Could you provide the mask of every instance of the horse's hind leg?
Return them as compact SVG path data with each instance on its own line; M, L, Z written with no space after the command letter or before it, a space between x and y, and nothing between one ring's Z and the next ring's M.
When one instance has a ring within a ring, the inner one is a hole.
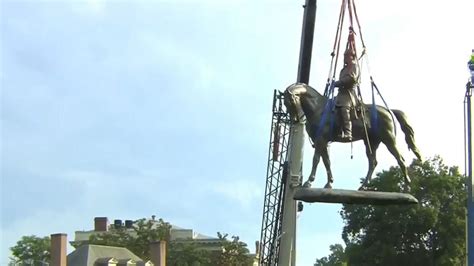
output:
M415 154L416 158L420 161L422 161L421 153L420 152L416 146L415 146L411 148L412 152Z
M327 174L327 182L324 188L332 188L332 184L334 180L332 174L331 167L328 150L328 146L327 143L320 145L320 153L322 157L326 170Z
M397 161L400 168L405 179L405 187L407 187L411 182L411 180L408 174L407 168L405 164L405 160L404 159L396 147L394 138L392 138L387 142L385 142L385 144L390 153L394 156Z
M376 141L370 142L364 141L366 148L366 153L368 160L368 170L367 175L363 183L359 189L359 190L363 190L368 184L371 180L371 178L376 167L378 163L376 157L376 150L377 150L380 143L379 139Z

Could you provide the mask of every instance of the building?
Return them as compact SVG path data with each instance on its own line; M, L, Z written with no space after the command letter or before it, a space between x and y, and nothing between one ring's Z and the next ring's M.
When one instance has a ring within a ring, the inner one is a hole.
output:
M51 265L54 266L162 266L166 265L166 242L163 241L150 243L150 261L144 261L126 248L87 244L82 245L66 256L67 252L66 248L67 240L67 234L51 234Z
M92 235L105 233L113 229L120 228L127 230L131 234L136 234L133 229L134 225L137 221L127 220L123 221L118 219L114 220L111 225L107 217L94 217L94 229L85 231L76 231L74 240L69 243L76 248L89 243L89 240ZM209 236L195 232L193 229L185 229L171 224L170 235L170 242L192 242L202 248L213 251L221 251L223 242L221 239ZM148 221L157 225L159 225L159 220L155 220L155 216L152 216Z
M63 266L158 266L166 265L167 247L166 241L159 241L150 243L150 261L145 261L129 250L122 247L116 247L91 244L89 242L90 237L96 234L106 234L111 231L117 229L123 230L128 234L132 235L137 233L135 227L141 223L157 227L162 225L163 220L155 220L155 215L150 219L141 219L136 221L128 220L114 220L111 225L107 217L94 217L94 227L92 230L78 231L75 232L74 240L70 241L71 245L77 249L66 256L66 244L67 240L65 234L59 234L51 235L51 245L52 265ZM199 249L203 249L213 252L222 252L225 240L215 237L208 236L198 233L191 229L182 228L171 224L168 240L172 243L192 243ZM249 254L255 261L254 265L258 265L258 261L255 254ZM257 249L259 244L256 244Z
M140 258L127 249L122 247L116 247L96 245L91 245L87 244L81 246L72 252L67 256L67 266L87 266L91 265L96 266L107 266L111 265L118 266L155 266L151 261L144 261Z

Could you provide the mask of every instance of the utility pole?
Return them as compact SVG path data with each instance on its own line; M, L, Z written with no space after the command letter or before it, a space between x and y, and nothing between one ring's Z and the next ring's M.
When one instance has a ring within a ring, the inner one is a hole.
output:
M292 121L289 137L288 173L286 177L285 186L285 192L283 206L282 233L280 243L278 262L278 266L294 266L296 262L296 221L297 209L296 202L293 198L296 187L301 185L302 175L302 168L304 141L304 121ZM304 7L304 11L302 32L298 70L297 77L297 82L308 84L310 75L311 59L313 43L314 29L316 14L316 4L317 0L306 0Z
M467 187L467 234L467 265L474 265L474 201L473 203L474 198L472 194L473 193L472 189L473 185L472 174L472 118L471 114L472 110L471 103L472 90L474 86L470 81L466 85L466 94L464 99L465 109L465 118L464 125L466 130L465 134L466 138L465 142L466 148L466 165Z
M468 178L467 183L468 190L467 215L467 265L474 266L474 204L472 168L473 161L472 154L472 108L471 104L472 92L474 88L474 50L473 48L470 59L468 62L468 66L470 73L470 78L466 85L466 89L464 103L464 125L465 133L464 131L465 147L465 174Z
M473 165L472 150L472 109L471 102L472 92L474 88L474 83L468 82L466 85L465 102L464 100L465 108L465 146L466 144L465 155L466 165L465 174L468 178L467 182L468 190L468 200L467 207L468 211L467 224L467 245L468 265L474 265L474 198L472 169Z

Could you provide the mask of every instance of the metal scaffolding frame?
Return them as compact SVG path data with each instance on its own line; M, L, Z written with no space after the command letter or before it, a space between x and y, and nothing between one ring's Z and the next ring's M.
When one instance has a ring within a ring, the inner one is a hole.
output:
M272 112L272 119L268 157L267 173L263 211L259 253L259 261L260 265L278 265L279 246L282 229L283 200L285 189L284 185L287 169L286 163L287 158L289 134L290 130L290 119L289 115L286 111L283 102L283 94L275 89L274 94Z

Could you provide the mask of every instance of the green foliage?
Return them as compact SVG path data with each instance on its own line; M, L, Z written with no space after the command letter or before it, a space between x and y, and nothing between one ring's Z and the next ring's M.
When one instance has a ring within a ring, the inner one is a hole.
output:
M231 236L232 240L228 240L228 234L222 234L218 232L217 234L221 245L220 250L209 250L198 246L191 241L171 243L167 261L167 264L173 266L192 266L196 265L207 266L216 265L249 266L253 265L253 258L249 256L249 251L246 247L245 243L240 241L238 236Z
M466 200L465 178L459 172L458 168L446 166L439 156L422 163L416 160L409 166L409 172L412 179L411 192L420 202L415 206L381 206L344 204L341 211L341 215L345 223L342 236L346 244L345 255L346 262L351 265L463 265L465 258L465 230ZM369 189L380 191L389 191L400 192L402 185L402 177L398 167L393 167L388 170L378 174L376 179L371 182ZM321 258L320 262L324 263L330 259ZM341 265L339 264L318 264L322 265ZM334 252L329 257L338 255Z
M132 228L128 229L123 227L117 228L113 228L107 232L99 234L94 234L90 236L89 243L92 244L123 247L128 249L141 258L148 260L150 259L149 246L151 242L163 240L169 240L171 225L161 219L156 221L143 218L135 222Z
M346 259L345 251L343 246L339 244L334 244L336 245L330 245L330 249L331 253L329 256L318 259L314 265L315 266L347 266Z
M150 258L149 249L150 243L157 241L164 240L169 242L171 225L161 219L154 221L145 219L141 219L136 221L134 225L136 236L134 240L134 245L129 250L138 256L142 258L146 258L147 260Z
M224 265L243 266L252 265L253 259L249 255L249 251L245 243L240 241L238 236L231 236L232 240L227 240L228 234L222 234L218 232L218 238L224 242L222 249L222 253L218 254L215 261L215 265Z
M212 259L213 255L211 251L198 247L195 242L191 241L177 242L171 242L169 246L167 257L167 265L174 266L181 266L204 265L212 265Z
M30 236L22 236L21 240L17 241L16 245L10 248L13 256L11 259L12 263L16 264L25 265L43 265L43 263L50 263L50 237L45 237L41 238L34 235Z

